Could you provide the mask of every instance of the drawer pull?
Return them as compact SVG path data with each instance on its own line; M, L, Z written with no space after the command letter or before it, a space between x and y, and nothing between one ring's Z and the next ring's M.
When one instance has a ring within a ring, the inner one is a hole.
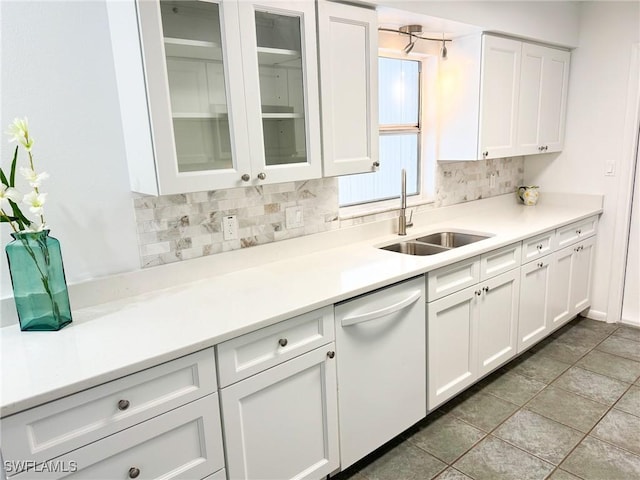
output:
M582 233L580 229L579 228L576 232L578 236L579 235Z
M140 469L136 467L131 467L128 472L129 479L130 478L137 478L140 474Z
M480 296L482 293L482 291L480 290L476 290L475 293L476 296Z
M124 411L128 409L130 405L130 402L127 400L122 399L124 400L120 400L117 405L119 410Z
M484 288L483 286L483 291L486 292L488 292L490 290L489 286L485 286Z
M542 250L543 246L542 244L538 244L536 248L539 250Z
M540 262L536 265L541 268L544 266L544 263L542 262Z
M278 342L281 347L285 347L288 343L288 340L285 338L280 338Z
M328 358L333 359L335 356L335 352L333 351L328 351L327 354Z

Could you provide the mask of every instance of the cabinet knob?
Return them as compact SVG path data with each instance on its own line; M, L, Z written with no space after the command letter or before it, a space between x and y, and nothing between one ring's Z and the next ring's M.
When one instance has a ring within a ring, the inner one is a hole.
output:
M333 359L335 356L335 352L333 351L328 351L327 353L327 357L331 359Z
M539 146L538 149L541 153L544 149L544 148L543 146Z
M543 262L539 262L537 265L539 268L540 266L540 268L544 266L544 263Z
M242 181L246 182L250 181L250 175L245 173L245 174L242 175L241 178Z
M486 292L487 292L491 289L487 286L485 286L484 288L483 286L483 291Z
M136 467L131 467L128 472L129 479L130 478L137 478L140 474L140 469Z
M117 405L119 410L123 411L128 409L130 405L130 402L127 400L122 399L124 400L120 400Z
M266 178L266 174L264 172L260 172L257 176L258 179L261 180L265 180Z
M482 151L482 155L485 159L487 157L489 153L488 151L484 151L483 153Z
M548 146L546 144L544 147L544 151L547 151L548 150Z
M539 250L542 250L543 246L544 245L540 244L535 247Z
M374 169L376 169L380 167L380 162L378 161L374 161L372 165Z
M475 290L475 295L478 296L479 296L483 293L482 292L481 290L477 290L476 292Z
M288 343L288 340L285 338L280 338L278 342L281 347L285 347Z
M576 232L577 235L580 235L581 234L581 230L579 228Z

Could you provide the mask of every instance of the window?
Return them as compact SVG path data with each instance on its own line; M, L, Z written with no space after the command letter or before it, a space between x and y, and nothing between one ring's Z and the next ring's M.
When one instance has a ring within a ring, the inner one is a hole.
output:
M340 207L350 206L399 198L400 188L401 169L405 168L407 172L407 195L419 196L422 189L421 173L422 169L421 138L421 61L402 57L379 57L379 123L380 127L379 152L380 168L375 172L339 177L339 201Z

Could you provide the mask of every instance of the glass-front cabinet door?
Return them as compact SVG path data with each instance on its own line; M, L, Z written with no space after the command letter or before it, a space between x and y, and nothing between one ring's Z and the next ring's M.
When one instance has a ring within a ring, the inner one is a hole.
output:
M177 193L238 186L243 183L240 177L250 169L244 94L237 7L235 2L221 2L190 0L167 0L153 1L143 0L138 2L140 26L145 65L145 75L159 188L159 193Z
M317 58L315 28L315 4L309 1L295 2L254 3L249 1L240 1L239 6L241 29L249 141L251 153L252 181L271 183L321 177L319 121L319 102L317 76Z

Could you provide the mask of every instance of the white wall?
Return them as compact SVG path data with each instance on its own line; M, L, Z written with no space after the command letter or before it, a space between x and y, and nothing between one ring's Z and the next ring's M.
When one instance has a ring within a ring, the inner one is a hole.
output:
M624 289L624 300L622 314L622 321L626 323L632 324L640 327L640 236L640 166L637 166L635 176L635 188L633 196L633 202L631 226L630 231L628 255L625 274L626 274ZM640 153L639 151L636 162L640 161Z
M34 151L37 168L47 171L51 177L43 188L49 195L45 213L53 235L61 241L68 283L73 283L110 274L140 268L132 202L128 181L106 11L104 2L6 1L0 3L1 18L1 88L0 131L4 133L14 117L28 116L35 142ZM12 296L3 244L10 240L9 230L4 223L0 235L2 244L0 297ZM13 145L3 133L0 142L0 157L3 167L8 168Z
M568 1L432 1L400 0L371 0L371 3L384 7L388 7L479 26L483 29L569 47L577 46L578 41L578 20L579 2Z
M594 276L592 310L595 315L615 322L620 318L612 318L613 307L609 305L610 286L620 281L623 272L614 255L621 250L619 236L614 233L621 226L616 214L629 205L629 199L623 187L629 183L623 172L631 172L630 165L634 160L630 143L635 141L635 136L628 133L638 119L629 114L630 109L637 112L637 97L629 94L631 60L635 44L640 41L640 2L583 2L581 8L579 47L573 51L570 77L565 148L560 154L529 157L525 158L525 182L541 185L541 190L605 194L604 212L600 222ZM617 176L604 176L606 162L613 162Z

